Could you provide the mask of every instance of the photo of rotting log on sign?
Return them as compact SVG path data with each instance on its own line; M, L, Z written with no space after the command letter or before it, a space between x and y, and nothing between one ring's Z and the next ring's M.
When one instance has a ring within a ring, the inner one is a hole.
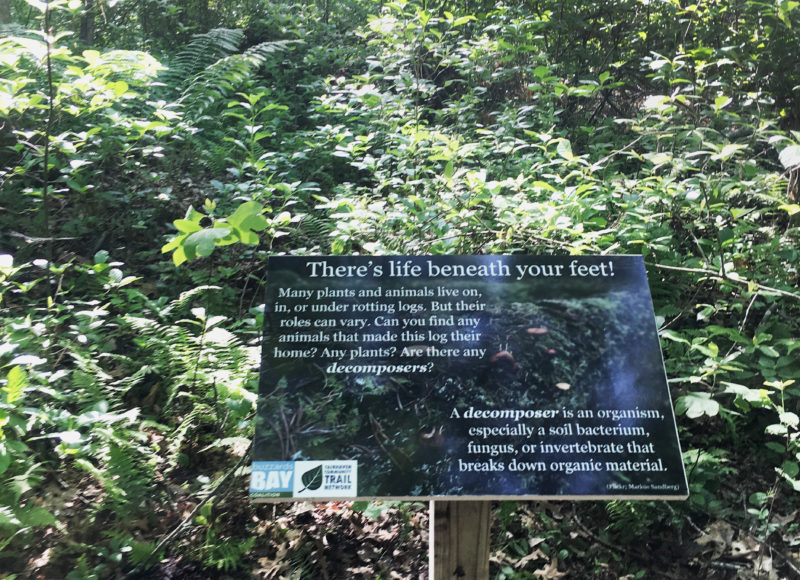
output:
M643 260L640 256L512 256L388 256L270 257L258 411L250 491L255 501L301 498L487 499L494 498L686 498L688 491Z

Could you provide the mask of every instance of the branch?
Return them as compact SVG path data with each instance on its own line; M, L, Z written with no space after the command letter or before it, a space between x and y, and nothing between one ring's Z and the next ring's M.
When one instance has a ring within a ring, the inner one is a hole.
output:
M708 277L718 280L737 284L748 287L752 284L761 290L777 294L800 301L800 295L760 284L756 282L746 279L732 278L710 270L697 268L691 268L663 265L665 264L651 264L652 266L666 270L678 271L691 273L702 274Z
M44 238L49 239L47 243L48 265L52 265L54 258L54 245L52 239L50 219L49 168L50 138L53 130L54 112L54 102L53 69L51 60L53 33L51 26L51 12L49 0L45 5L44 22L44 31L46 42L46 60L48 103L48 110L45 131L45 139L43 156L42 191Z
M644 137L640 136L621 149L613 152L601 159L593 163L591 167L593 171L600 168L601 165L613 157L622 153L630 149L640 141Z

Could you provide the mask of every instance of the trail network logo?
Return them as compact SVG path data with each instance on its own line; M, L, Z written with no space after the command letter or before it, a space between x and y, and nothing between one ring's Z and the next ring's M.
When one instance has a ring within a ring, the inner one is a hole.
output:
M294 497L357 497L357 461L337 461L295 461Z

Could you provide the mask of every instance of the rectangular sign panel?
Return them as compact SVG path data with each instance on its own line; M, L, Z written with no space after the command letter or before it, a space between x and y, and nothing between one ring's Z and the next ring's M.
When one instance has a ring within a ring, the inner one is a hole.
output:
M375 498L411 499L572 498L685 499L688 491L643 260L640 256L424 256L272 257L269 262L260 388L250 492L255 501L288 499Z

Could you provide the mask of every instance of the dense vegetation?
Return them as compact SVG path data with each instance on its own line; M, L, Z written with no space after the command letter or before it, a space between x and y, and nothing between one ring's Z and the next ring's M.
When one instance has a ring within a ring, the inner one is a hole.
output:
M692 495L686 503L498 504L491 573L499 578L568 577L790 577L800 575L800 439L800 10L796 0L696 3L662 0L483 2L324 0L302 4L253 0L136 2L0 0L0 571L1 578L106 578L152 570L141 577L213 577L218 571L260 578L417 577L426 570L424 505L249 506L244 492L253 421L266 256L278 253L638 253L647 264Z

